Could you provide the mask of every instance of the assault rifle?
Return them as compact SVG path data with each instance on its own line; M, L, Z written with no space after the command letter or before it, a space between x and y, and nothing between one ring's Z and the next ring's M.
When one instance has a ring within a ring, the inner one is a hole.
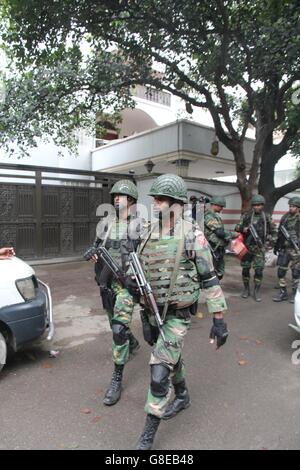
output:
M290 234L287 230L283 225L280 225L279 229L286 240L287 241L290 243L295 250L298 256L300 256L300 251L298 246L294 239L292 238Z
M256 244L259 248L263 248L263 246L264 246L262 241L258 234L256 229L252 223L249 226L249 230Z
M134 251L129 254L129 261L132 271L134 275L141 294L144 298L148 307L152 314L154 314L158 329L164 342L167 347L172 345L172 343L166 340L164 333L162 329L163 321L160 315L153 293L152 289L150 285L147 281L143 270L138 257Z
M126 277L123 271L111 256L108 251L104 246L101 246L96 248L94 247L90 248L84 253L84 257L88 262L92 257L92 256L96 254L99 258L103 260L103 261L111 271L114 276L120 283L123 287L126 285Z

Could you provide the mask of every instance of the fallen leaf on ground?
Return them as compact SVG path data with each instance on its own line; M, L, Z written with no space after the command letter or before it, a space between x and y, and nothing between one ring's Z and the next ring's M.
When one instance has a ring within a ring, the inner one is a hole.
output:
M238 364L241 366L243 366L247 364L249 362L245 360L241 360L237 362L239 363Z
M91 409L87 408L84 408L83 410L82 408L80 412L83 414L90 414L91 413Z
M47 369L52 368L52 365L48 363L44 363L43 365L42 363L42 368Z
M261 340L257 340L254 342L258 345L262 344L262 341Z
M241 341L246 340L248 340L248 337L246 336L241 336L240 339Z
M94 417L93 417L91 421L92 423L96 423L100 421L101 419L101 417L100 416L96 416Z
M195 316L197 317L195 318L202 319L204 318L204 314L200 312L197 312Z

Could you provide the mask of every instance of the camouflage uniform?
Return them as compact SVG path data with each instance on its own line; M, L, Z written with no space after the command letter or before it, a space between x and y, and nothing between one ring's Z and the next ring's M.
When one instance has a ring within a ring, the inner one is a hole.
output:
M130 339L133 345L134 341L130 328L134 306L134 302L131 294L115 280L111 279L111 276L107 269L103 270L103 263L98 261L96 268L96 276L100 286L100 290L103 301L103 306L106 310L113 334L112 355L114 364L124 364L128 361L130 346ZM127 239L127 232L130 221L111 220L107 219L103 221L103 226L98 229L99 236L96 240L95 245L101 245L105 237L105 229L101 235L102 228L110 228L110 232L105 244L110 254L119 266L122 266L125 272L128 267L128 254L135 249L133 241ZM122 327L124 325L126 334L122 340L117 332L117 326ZM108 275L108 285L106 285L106 280L102 278Z
M244 242L250 253L246 255L241 262L242 270L242 276L245 289L242 295L244 298L248 297L249 293L250 270L252 265L254 272L254 297L258 302L260 299L258 295L259 289L262 281L265 262L265 244L267 240L271 238L273 243L275 242L276 236L276 229L269 215L264 212L257 213L253 210L242 215L239 224L236 225L235 230L238 232L244 233L244 229L249 227L250 224L253 224L261 241L263 246L259 247L253 238L249 230L247 232L244 236ZM256 201L254 196L251 201Z
M214 270L211 253L206 239L196 224L185 221L179 217L172 231L166 235L162 235L159 229L148 232L141 244L138 251L148 281L152 288L155 299L161 315L168 297L168 307L162 328L166 341L172 344L166 344L160 333L150 357L151 379L145 409L147 415L145 428L138 443L138 449L150 449L153 442L154 436L161 418L166 419L172 418L179 411L186 408L191 404L185 382L185 369L182 357L182 350L185 336L190 325L191 313L196 313L198 300L201 286L205 291L209 313L222 312L227 309L226 302ZM186 202L184 181L180 177L173 175L162 175L154 182L149 195L172 196L176 200ZM177 275L173 290L169 292L172 275L174 271L176 255L180 253ZM145 308L150 323L155 326L155 319ZM170 402L172 383L175 391L175 400ZM163 191L166 186L167 190Z
M162 328L166 338L172 342L173 346L167 348L160 335L151 355L150 365L164 365L166 376L171 375L173 386L183 381L185 377L185 370L181 355L185 336L190 324L191 309L195 309L200 293L200 284L205 291L208 309L209 313L224 311L227 307L225 299L214 271L211 253L203 233L195 225L185 222L185 248L182 253L179 266L179 272L173 292L170 298L170 306L166 315L166 320ZM146 276L153 290L158 307L162 310L166 300L165 296L170 284L170 279L178 246L178 238L171 233L169 236L149 239L141 251L141 259L143 263ZM148 394L145 411L158 417L162 417L167 407L171 392L171 387L166 388L166 395L155 396L155 384L151 384ZM150 322L154 325L156 320L151 317ZM194 258L190 258L190 252L194 252ZM182 223L182 218L178 224Z
M280 222L278 233L278 238L275 247L274 252L279 252L277 263L278 269L278 275L280 290L278 296L273 298L274 301L288 300L286 276L289 265L291 270L292 276L293 294L289 301L293 303L296 290L300 277L300 257L290 241L286 240L280 230L280 226L284 226L297 246L299 247L300 239L300 212L293 214L288 213L284 214ZM295 197L290 199L289 204L294 205L300 208L300 197Z
M211 210L206 210L204 218L204 232L205 236L209 243L213 256L213 261L215 269L217 275L220 280L222 279L225 271L225 264L224 260L225 248L228 245L229 241L236 237L237 233L229 230L225 230L223 221L220 214ZM222 197L213 197L210 202L214 204L220 205L222 207L226 207L226 200Z
M113 405L120 399L123 369L125 364L128 360L130 353L140 345L130 330L134 306L134 300L128 289L120 284L113 276L110 270L100 258L95 266L96 279L99 286L102 299L103 307L106 311L108 316L113 335L112 350L112 354L114 365L114 370L110 386L107 390L105 396L103 403L106 405ZM137 247L139 233L142 227L142 221L130 215L126 220L109 216L97 225L97 237L94 243L96 248L100 245L105 246L114 260L122 269L125 274L129 264L128 260L130 252L135 251ZM114 195L125 195L136 201L138 196L137 189L131 180L121 180L114 185L110 193Z

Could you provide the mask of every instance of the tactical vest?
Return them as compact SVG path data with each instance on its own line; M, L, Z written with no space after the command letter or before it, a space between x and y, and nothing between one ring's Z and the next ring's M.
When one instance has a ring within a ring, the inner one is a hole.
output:
M100 233L97 233L97 237L94 243L95 247L103 244L117 263L125 270L128 265L128 261L129 253L136 250L139 240L139 236L142 226L143 220L131 217L129 220L113 220L105 219L100 227ZM136 231L134 235L130 233L130 226L131 222L137 222L133 228Z
M264 213L258 214L253 213L255 212L250 212L245 215L243 223L243 226L249 226L252 222L263 244L264 243L266 242L266 235L270 233L270 225L268 220ZM248 232L245 239L245 244L248 246L253 243L252 235Z
M159 239L152 239L151 237L141 249L141 258L145 271L145 275L151 286L158 306L163 306L165 303L165 297L169 290L171 277L174 269L176 255L178 248L178 240L172 236L167 236ZM195 264L188 259L184 249L180 263L176 282L170 298L170 304L175 304L180 303L180 306L188 306L193 304L198 300L200 289L198 276Z
M294 215L289 214L291 213L286 213L282 218L280 224L284 226L287 230L291 236L291 237L295 239L296 243L300 244L299 243L300 233L300 214ZM284 245L287 246L291 246L291 244L285 240L284 241Z

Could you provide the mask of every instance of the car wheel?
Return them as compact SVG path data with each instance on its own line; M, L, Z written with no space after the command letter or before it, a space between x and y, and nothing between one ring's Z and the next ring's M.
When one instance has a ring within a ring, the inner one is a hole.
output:
M0 331L0 372L6 363L7 353L7 345L4 336L3 336Z

